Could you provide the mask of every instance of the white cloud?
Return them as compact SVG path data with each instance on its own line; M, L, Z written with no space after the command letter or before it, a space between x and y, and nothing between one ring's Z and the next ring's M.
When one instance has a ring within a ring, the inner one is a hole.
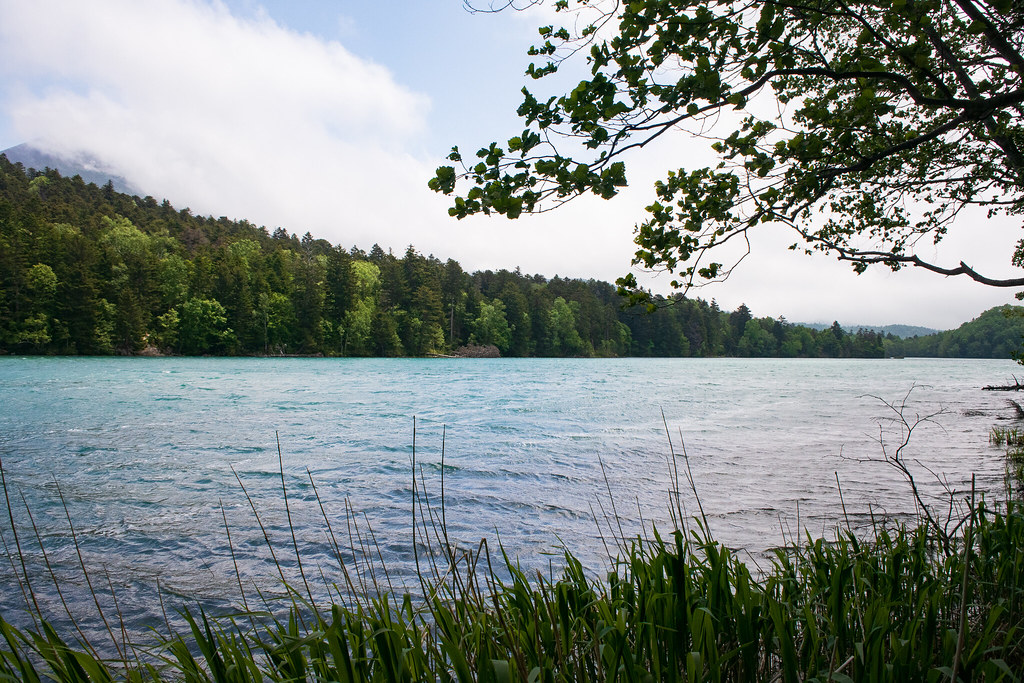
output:
M299 230L328 231L324 236L342 239L345 225L384 228L381 205L394 206L395 188L425 183L427 168L402 150L407 141L422 133L429 99L398 84L386 68L359 58L340 45L286 29L264 15L251 19L234 18L223 5L183 0L78 2L74 0L46 0L30 3L3 0L0 4L0 55L6 79L18 84L8 89L7 108L20 134L49 150L66 154L90 154L107 162L143 190L203 213L226 214Z

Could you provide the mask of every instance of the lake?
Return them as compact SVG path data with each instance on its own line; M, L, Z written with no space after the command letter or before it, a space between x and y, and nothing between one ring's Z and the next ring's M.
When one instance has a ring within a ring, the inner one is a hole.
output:
M450 540L465 549L486 537L528 568L549 571L558 564L563 543L596 575L609 564L605 548L619 532L633 536L653 524L668 531L673 454L685 452L699 500L715 538L756 558L805 530L829 536L840 522L861 528L874 516L909 520L915 506L906 481L882 456L895 454L910 425L913 437L902 452L928 499L941 505L947 488L966 496L973 473L979 490L999 498L1003 484L1003 451L987 442L993 425L1013 426L1016 413L1006 393L981 391L983 385L1010 383L1021 367L1010 361L973 360L691 359L479 359L29 358L0 357L0 450L19 541L42 608L59 622L63 611L46 566L48 560L75 613L95 613L79 564L78 549L107 605L111 584L131 627L162 623L157 584L170 608L197 599L224 606L237 598L236 561L244 584L271 591L281 583L252 507L256 508L289 580L295 579L289 512L304 565L320 586L340 580L335 551L347 558L367 545L387 566L396 591L413 585L413 438L418 489L440 511L442 444L444 451L444 515ZM0 613L17 624L25 602L18 584L11 522L5 511L1 525L5 568L0 579ZM684 481L678 496L688 515L698 514L697 498ZM284 506L278 439L289 510ZM32 520L48 554L40 551Z

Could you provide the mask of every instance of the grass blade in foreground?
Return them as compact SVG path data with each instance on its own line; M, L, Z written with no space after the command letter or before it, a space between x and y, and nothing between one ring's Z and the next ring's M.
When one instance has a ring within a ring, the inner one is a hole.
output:
M877 525L868 538L842 530L833 540L811 539L779 551L767 571L757 574L702 532L657 534L628 543L604 580L592 580L569 552L559 578L529 577L505 556L507 580L492 568L486 542L471 552L450 546L441 529L421 575L426 596L421 600L348 586L346 604L312 605L308 585L302 593L289 589L292 599L284 615L248 612L220 618L183 611L190 628L185 634L163 633L145 663L122 656L102 661L92 644L67 645L39 613L39 628L21 632L0 619L0 680L104 681L108 680L263 681L765 681L1021 681L1024 670L1024 511L1019 494L1022 455L1013 451L1008 457L1009 500L997 509L973 502L953 538L929 525ZM368 570L344 567L346 577ZM372 570L372 558L361 559Z

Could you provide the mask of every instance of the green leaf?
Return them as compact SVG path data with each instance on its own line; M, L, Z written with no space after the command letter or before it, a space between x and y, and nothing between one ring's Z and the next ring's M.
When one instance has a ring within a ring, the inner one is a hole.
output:
M446 194L450 194L454 189L456 178L455 169L449 165L436 168L435 177L428 182L429 189Z

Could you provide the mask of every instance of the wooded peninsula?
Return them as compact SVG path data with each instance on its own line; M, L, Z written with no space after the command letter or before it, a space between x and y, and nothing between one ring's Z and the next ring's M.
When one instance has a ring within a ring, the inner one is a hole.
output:
M0 156L0 353L109 355L114 354L404 356L492 353L508 356L633 356L874 357L912 355L967 357L1009 357L1021 347L1024 318L995 308L955 331L905 340L868 330L846 331L837 323L821 331L777 319L756 317L744 304L730 313L701 298L655 297L656 310L629 306L613 285L602 281L526 275L518 269L467 273L458 262L421 254L411 245L401 257L374 245L369 251L333 245L308 233L300 238L279 227L272 231L243 220L197 216L150 197L129 196L52 170L27 169Z

